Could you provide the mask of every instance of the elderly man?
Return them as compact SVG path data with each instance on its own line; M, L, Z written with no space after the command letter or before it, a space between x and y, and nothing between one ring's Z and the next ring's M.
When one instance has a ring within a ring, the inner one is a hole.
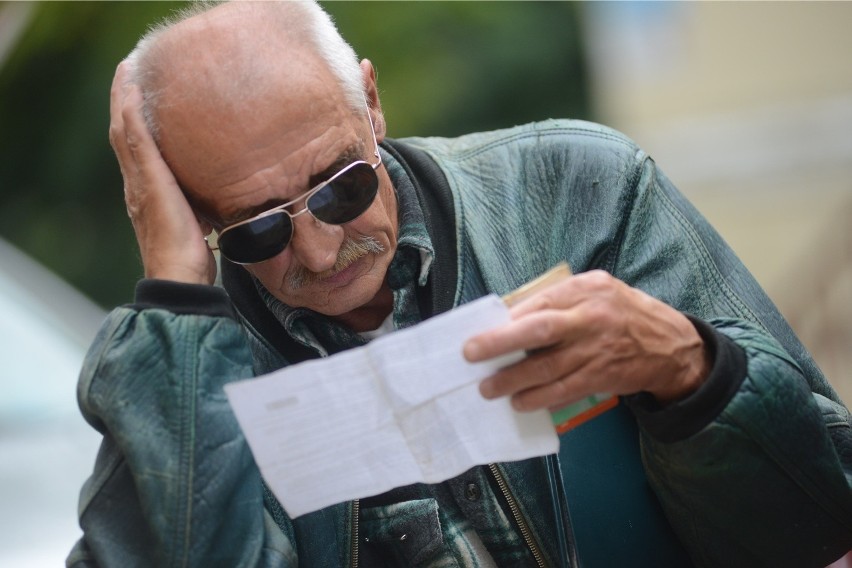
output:
M589 123L554 121L453 139L387 140L373 66L356 58L317 4L293 2L205 6L151 31L118 69L112 90L110 138L125 180L125 196L145 270L134 304L112 312L86 359L78 392L85 417L105 435L94 473L82 491L80 517L84 535L69 557L68 566L475 566L823 566L852 547L852 422L847 411L772 305L727 247L637 147L616 132ZM518 411L552 408L601 391L621 395L620 406L563 437L559 456L480 466L444 483L413 485L290 519L265 486L223 394L223 384L348 349L491 292L505 294L563 259L579 273L513 307L511 323L468 340L463 353L471 362L522 349L530 355L481 383L484 398L510 397ZM205 238L216 230L225 288L214 286L217 264Z

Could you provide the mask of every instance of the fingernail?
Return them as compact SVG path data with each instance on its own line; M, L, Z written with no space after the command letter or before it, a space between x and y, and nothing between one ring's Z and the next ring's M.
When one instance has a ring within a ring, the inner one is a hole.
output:
M481 382L479 386L479 389L482 396L487 399L494 399L494 390L492 382L486 379Z

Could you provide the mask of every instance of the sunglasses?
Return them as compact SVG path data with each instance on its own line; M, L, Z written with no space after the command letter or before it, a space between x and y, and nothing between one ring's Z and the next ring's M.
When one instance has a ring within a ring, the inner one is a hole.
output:
M244 265L262 262L276 256L288 246L294 233L294 219L307 211L316 219L324 223L339 225L353 221L367 210L374 201L378 188L378 178L376 170L382 162L372 121L369 120L375 149L373 154L379 160L374 164L359 160L349 164L329 179L319 184L292 200L225 228L218 233L218 242L212 249L218 249L223 257L234 263ZM305 200L305 207L292 214L288 208L301 200Z

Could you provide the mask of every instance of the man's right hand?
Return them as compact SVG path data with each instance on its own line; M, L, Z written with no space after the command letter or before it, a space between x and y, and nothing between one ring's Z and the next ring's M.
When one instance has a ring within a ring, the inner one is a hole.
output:
M145 124L142 112L142 95L139 86L127 83L127 62L122 62L117 68L111 89L109 138L119 163L124 182L125 202L138 242L146 277L195 284L212 284L216 274L216 261L203 238L211 229L208 224L199 220L186 199Z

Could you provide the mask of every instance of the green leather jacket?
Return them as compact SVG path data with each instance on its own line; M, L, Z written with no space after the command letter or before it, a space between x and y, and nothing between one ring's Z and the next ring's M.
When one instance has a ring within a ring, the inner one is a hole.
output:
M716 364L706 384L690 398L660 409L640 393L561 438L560 455L493 466L490 471L506 488L505 496L542 566L824 566L852 547L852 418L771 302L722 240L637 146L616 132L594 124L574 121L550 121L453 139L415 138L384 143L385 157L401 163L417 189L436 248L436 264L420 302L424 313L438 313L491 292L503 295L564 259L578 272L599 268L689 314L715 351ZM358 503L345 503L290 520L264 486L224 395L223 384L280 368L313 355L284 337L239 268L225 266L225 289L152 281L139 283L136 303L111 312L89 353L80 378L79 399L85 418L105 436L93 473L81 493L80 522L85 534L68 558L68 566L342 566L358 564Z

